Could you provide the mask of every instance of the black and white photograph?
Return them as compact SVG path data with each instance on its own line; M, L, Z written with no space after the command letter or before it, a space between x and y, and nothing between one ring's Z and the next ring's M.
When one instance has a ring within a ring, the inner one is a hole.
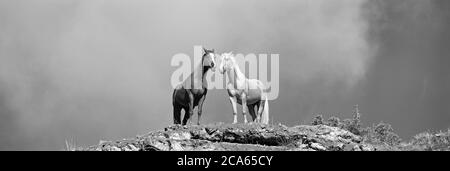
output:
M207 166L214 164L271 166L282 160L274 156L250 152L292 151L297 154L306 151L450 151L450 1L446 0L0 0L0 151L212 151L247 151L248 156L225 155L212 160L206 156L197 159L184 154L169 162L175 165L196 165Z

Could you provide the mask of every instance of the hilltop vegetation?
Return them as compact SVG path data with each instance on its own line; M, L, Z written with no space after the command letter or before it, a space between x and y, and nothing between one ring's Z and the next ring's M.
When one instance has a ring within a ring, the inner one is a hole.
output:
M170 126L160 131L151 132L147 134L133 138L116 141L102 141L97 145L86 148L77 148L68 146L68 150L124 151L157 151L161 150L165 151L202 150L246 150L251 151L255 150L264 151L282 150L293 151L398 151L409 150L413 151L432 150L450 150L450 129L445 132L426 132L418 134L408 141L402 141L394 131L391 125L385 123L381 123L368 127L363 127L360 120L361 115L356 105L353 114L353 118L341 120L337 117L331 117L326 120L320 115L316 116L310 125L301 125L292 127L288 127L281 124L275 125L253 124L232 124L216 123L198 126L196 125L185 126L177 125Z
M431 131L420 133L414 136L411 140L407 141L402 141L398 135L394 131L391 125L386 123L381 122L375 125L368 127L363 127L361 123L361 115L359 111L357 104L352 113L353 117L350 119L346 119L342 121L337 117L331 116L326 122L321 115L317 115L313 120L311 124L314 125L326 125L343 129L348 131L356 135L361 137L363 143L370 144L375 147L379 150L410 151L421 151L425 150L430 151L439 151L443 150L447 151L450 150L450 129L445 132L440 131L438 132L431 132Z

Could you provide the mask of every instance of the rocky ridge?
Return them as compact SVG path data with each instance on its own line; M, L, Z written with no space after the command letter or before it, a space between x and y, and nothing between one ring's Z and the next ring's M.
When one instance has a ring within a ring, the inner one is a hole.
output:
M346 130L325 125L301 125L292 127L288 127L283 125L243 124L233 124L215 123L206 125L193 125L187 126L175 125L167 127L163 130L153 132L133 138L116 141L102 141L98 144L87 148L83 148L83 150L96 151L226 151L230 150L237 151L337 151L373 151L377 150L376 146L364 143L361 137L353 134Z

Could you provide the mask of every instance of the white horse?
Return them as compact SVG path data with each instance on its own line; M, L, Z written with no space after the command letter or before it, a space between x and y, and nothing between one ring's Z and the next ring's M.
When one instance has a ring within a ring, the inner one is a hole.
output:
M265 86L261 81L254 79L247 79L243 73L240 70L232 53L231 52L222 54L221 61L222 61L219 67L220 74L221 73L228 76L227 91L229 95L229 99L233 109L233 115L234 117L233 124L237 123L237 107L236 103L242 104L242 113L244 117L244 122L247 123L246 112L247 107L252 118L253 122L268 124L269 122L269 109L267 95L264 90L265 90Z

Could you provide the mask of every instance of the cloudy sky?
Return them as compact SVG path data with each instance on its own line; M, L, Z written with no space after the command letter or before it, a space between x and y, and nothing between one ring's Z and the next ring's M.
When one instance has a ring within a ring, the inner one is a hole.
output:
M193 54L193 46L198 45L216 49L218 53L231 51L244 54L253 53L280 54L280 89L279 98L270 102L272 123L282 123L287 125L308 124L315 115L350 117L353 105L358 104L362 115L363 123L367 126L383 121L391 124L403 139L408 139L415 134L427 130L442 130L450 127L450 0L300 0L198 0L194 1L158 0L147 1L139 0L0 0L0 150L63 150L65 140L70 140L81 146L97 144L101 140L121 139L164 128L173 122L171 102L172 88L170 84L171 75L177 68L170 65L172 56L179 53ZM232 121L231 107L228 102L226 90L210 90L204 108L203 123Z

